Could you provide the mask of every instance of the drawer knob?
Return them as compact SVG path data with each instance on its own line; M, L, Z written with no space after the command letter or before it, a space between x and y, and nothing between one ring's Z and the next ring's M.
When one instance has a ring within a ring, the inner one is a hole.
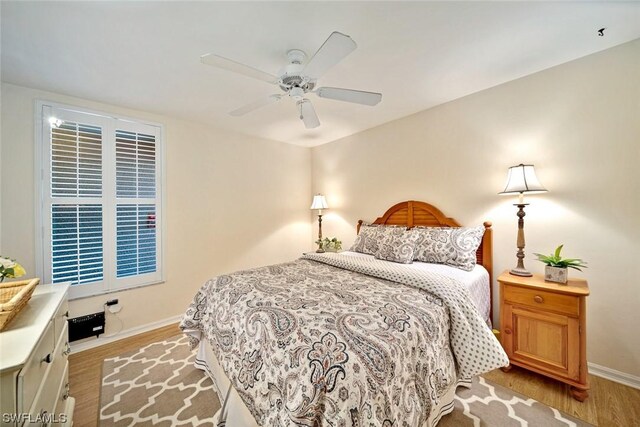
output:
M534 301L537 303L542 303L544 300L542 296L537 295L535 296L534 297Z
M50 364L52 361L52 357L51 353L49 353L41 360L44 362Z
M505 334L510 334L512 333L511 329L507 328L504 330Z

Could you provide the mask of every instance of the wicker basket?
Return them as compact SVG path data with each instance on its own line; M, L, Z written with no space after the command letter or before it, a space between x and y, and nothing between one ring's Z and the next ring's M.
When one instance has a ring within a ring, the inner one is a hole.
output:
M0 283L0 331L2 331L6 326L29 301L36 286L39 282L39 278L34 278L34 279L4 283Z

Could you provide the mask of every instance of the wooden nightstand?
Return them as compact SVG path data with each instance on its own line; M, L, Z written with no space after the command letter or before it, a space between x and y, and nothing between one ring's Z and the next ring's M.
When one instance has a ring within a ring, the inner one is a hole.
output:
M501 342L512 364L531 370L571 385L571 394L576 400L583 401L588 397L588 389L586 351L586 298L589 294L588 281L580 279L572 279L565 285L544 281L544 276L522 277L512 275L505 271L498 279L501 292L500 304L501 332ZM508 371L510 366L503 370Z

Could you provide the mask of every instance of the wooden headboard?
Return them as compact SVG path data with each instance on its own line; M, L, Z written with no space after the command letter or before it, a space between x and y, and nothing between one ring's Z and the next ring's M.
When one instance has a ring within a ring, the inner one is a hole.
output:
M455 219L447 217L436 207L428 203L417 201L407 201L398 203L391 207L380 217L378 217L372 224L403 225L409 228L415 226L448 227L458 227L462 226ZM481 244L476 253L476 257L477 263L483 266L489 272L490 300L490 319L492 319L493 296L492 287L493 272L492 267L492 222L484 222L485 232ZM357 226L357 232L359 233L363 220L359 220Z

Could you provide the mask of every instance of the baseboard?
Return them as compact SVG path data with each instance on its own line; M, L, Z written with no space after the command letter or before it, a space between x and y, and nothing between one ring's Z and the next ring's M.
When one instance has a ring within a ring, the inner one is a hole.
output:
M132 328L120 332L114 335L100 337L96 339L75 344L71 343L70 346L73 353L77 353L107 344L126 338L146 332L174 323L178 323L183 315L177 315L169 318Z
M640 389L640 377L619 371L603 366L592 363L588 363L588 369L590 374L597 376L616 382L638 389Z

